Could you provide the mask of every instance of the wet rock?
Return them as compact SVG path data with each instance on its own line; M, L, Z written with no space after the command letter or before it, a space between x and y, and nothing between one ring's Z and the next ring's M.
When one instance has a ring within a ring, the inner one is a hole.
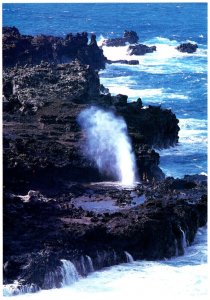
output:
M5 194L4 201L4 283L11 283L16 279L21 280L25 284L34 284L43 289L61 286L62 279L59 270L61 259L71 260L80 275L86 276L90 270L85 258L88 254L96 271L100 268L126 262L125 250L129 252L135 259L158 259L169 258L177 253L183 255L183 231L189 246L193 241L198 227L206 225L207 219L207 206L206 187L200 186L193 189L193 194L196 199L192 205L184 199L176 200L176 193L171 193L167 190L168 182L167 180L156 186L152 184L139 185L137 189L152 195L159 194L159 199L153 200L146 199L144 203L134 207L123 209L118 206L122 210L108 213L91 213L72 206L67 210L64 204L68 203L69 199L58 193L53 202L45 202L37 201L33 203L26 203L15 201L14 197L10 199ZM90 187L95 196L108 193L120 201L128 201L131 194L129 190L118 189L96 185ZM50 273L54 279L53 286L48 279ZM170 184L177 181L170 178ZM186 193L191 196L189 188Z
M134 44L138 42L139 38L136 32L132 31L125 31L123 36L122 38L118 38L108 39L104 41L102 45L104 46L113 47L124 46L128 43L130 44Z
M152 52L156 51L156 46L150 46L150 47L146 45L140 44L136 44L138 45L131 45L128 47L128 51L130 55L144 55L148 53L152 53Z
M133 44L134 44L138 42L139 38L136 32L134 31L129 31L125 30L123 37L127 40L128 43Z
M108 95L111 96L108 88L104 87L104 85L100 84L100 94L104 95Z
M116 106L122 106L126 107L127 106L127 102L128 96L120 94L117 95L112 97L113 100L113 104Z
M197 186L195 182L191 181L188 181L180 179L175 179L177 180L173 180L173 181L169 187L171 189L191 189Z
M139 65L139 61L137 60L117 60L113 61L109 60L106 62L110 64L117 63L123 64L134 65Z
M177 48L176 46L176 49L181 52L192 53L196 52L196 51L198 47L198 45L197 44L187 43L182 43L184 44L180 44Z

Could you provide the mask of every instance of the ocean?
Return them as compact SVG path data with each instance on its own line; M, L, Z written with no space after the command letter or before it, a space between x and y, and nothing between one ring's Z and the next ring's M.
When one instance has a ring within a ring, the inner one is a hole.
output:
M16 4L3 4L3 26L16 26L22 34L36 35L41 34L64 36L70 32L74 33L86 31L95 33L99 44L106 38L122 37L124 30L133 30L137 32L140 43L148 45L157 45L157 51L143 56L129 56L127 52L128 46L120 47L103 47L105 56L109 59L138 59L140 64L135 66L120 64L107 65L106 69L100 71L100 81L114 95L120 93L128 95L128 101L134 101L140 96L144 106L153 105L160 105L173 111L179 120L179 143L174 147L167 149L156 149L160 155L160 166L166 175L181 178L186 174L207 174L207 3L83 3L75 4L71 3L53 4ZM76 299L100 299L122 297L126 295L132 299L137 299L142 295L144 299L149 299L153 296L159 296L163 299L177 299L183 296L184 299L207 299L207 270L206 229L201 229L198 233L195 244L187 249L184 256L165 261L151 262L138 261L131 264L125 264L107 269L101 272L94 272L85 279L81 279L71 287L60 290L44 291L29 297L35 299L49 298ZM184 42L198 43L198 50L192 54L181 53L176 50L177 45ZM16 299L25 299L23 294Z

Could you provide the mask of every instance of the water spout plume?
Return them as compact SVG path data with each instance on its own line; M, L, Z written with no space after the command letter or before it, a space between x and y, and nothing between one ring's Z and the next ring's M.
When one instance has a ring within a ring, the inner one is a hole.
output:
M133 185L136 181L136 168L135 159L127 132L127 126L123 118L117 116L112 112L103 110L93 106L93 107L84 110L79 114L78 121L85 133L86 137L86 142L84 150L87 157L91 160L95 162L98 168L101 173L110 176L115 180L120 181L124 185Z

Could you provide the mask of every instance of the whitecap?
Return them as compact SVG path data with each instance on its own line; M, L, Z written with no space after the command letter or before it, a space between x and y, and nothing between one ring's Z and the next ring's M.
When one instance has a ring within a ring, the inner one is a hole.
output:
M130 100L137 100L138 97L143 97L145 101L148 100L154 99L154 98L158 101L160 101L161 100L156 98L162 96L163 90L162 88L156 89L133 89L128 86L124 85L112 84L114 85L108 85L107 86L106 81L103 80L103 84L107 87L108 87L111 94L114 95L120 94L127 95Z
M187 72L202 73L207 71L207 67L205 63L198 61L197 60L196 64L194 60L183 60L183 58L197 57L197 59L207 57L207 51L206 46L203 45L197 49L197 51L193 53L184 53L177 50L176 47L181 44L175 40L171 40L163 37L156 37L146 41L143 43L149 46L155 45L157 50L152 53L149 53L142 56L134 55L129 55L128 50L129 46L113 47L103 47L104 54L108 59L113 60L138 60L140 65L126 65L126 68L129 68L133 70L137 70L154 74L171 74L179 72ZM190 40L186 42L190 42L194 44L196 43Z
M97 36L97 43L99 47L102 46L102 42L103 43L105 39L103 35L101 33L98 38Z
M111 47L103 46L103 50L104 54L109 60L114 60L112 61L119 60L128 60L135 59L129 55L127 51L129 46L127 45L128 46ZM101 42L102 41L99 41L99 45Z

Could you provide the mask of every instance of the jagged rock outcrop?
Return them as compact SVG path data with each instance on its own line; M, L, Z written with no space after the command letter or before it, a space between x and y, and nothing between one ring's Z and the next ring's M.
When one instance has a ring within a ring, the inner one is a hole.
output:
M149 46L141 44L136 44L138 45L131 45L128 47L128 51L130 55L144 55L148 53L154 53L152 52L156 51L156 46Z
M176 49L181 52L192 53L196 52L196 51L198 47L198 45L197 44L187 43L182 43L184 44L180 44L177 48L176 46Z
M130 132L132 135L132 132L145 138L145 143L158 148L165 148L176 145L178 141L178 136L179 128L178 124L179 122L175 115L170 109L163 109L159 106L149 106L145 109L138 109L139 105L137 101L133 103L128 103L126 110L120 109L120 113L122 114L126 121ZM131 115L136 116L133 118L131 118Z
M103 41L102 46L115 47L124 46L128 44L136 44L134 45L129 45L128 50L129 54L132 55L143 55L147 53L151 53L155 51L156 51L156 46L149 46L141 44L137 44L139 40L139 38L136 32L132 31L126 31L125 30L124 35L122 38L118 38L108 39ZM119 63L134 64L138 64L140 63L136 60L126 61L127 60L109 61L108 59L108 63L114 63L118 62Z
M13 67L18 64L22 66L27 64L32 65L40 64L42 62L67 63L78 58L83 64L87 64L96 69L101 69L105 68L106 58L103 54L103 50L100 49L97 44L95 35L92 33L90 42L88 45L88 34L85 32L74 35L71 33L67 34L65 38L52 36L40 35L37 36L21 35L16 27L3 27L3 67Z
M104 41L103 42L102 46L115 47L121 46L125 46L127 43L132 44L136 44L138 42L139 38L136 32L132 31L125 31L123 37L121 38L114 38L108 39Z

